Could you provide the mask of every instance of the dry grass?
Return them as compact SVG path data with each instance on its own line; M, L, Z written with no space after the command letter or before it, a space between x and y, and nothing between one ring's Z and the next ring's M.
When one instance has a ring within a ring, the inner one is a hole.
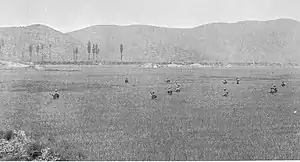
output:
M68 159L105 160L212 160L299 159L298 114L291 113L299 106L296 102L299 98L297 87L299 74L289 74L293 69L276 70L272 75L272 69L196 69L192 70L170 69L145 69L107 66L103 68L83 67L81 72L74 73L26 70L28 71L1 71L1 86L4 91L0 95L1 106L0 119L4 128L8 127L24 130L35 140L43 141L56 148L62 148ZM166 95L167 84L163 81L167 77L173 80L178 80L182 87L182 91L171 96ZM282 77L291 78L287 88L279 88L279 94L271 95L267 93L271 84L276 82L279 86ZM52 90L57 87L62 93L60 100L51 100L48 92ZM242 80L240 85L233 84L234 80L228 79L229 84L225 85L221 84L222 77L233 78L237 76ZM221 96L223 85L230 91L229 97L225 98ZM150 100L150 90L155 90L158 96L158 100ZM125 75L129 74L130 85L124 85Z

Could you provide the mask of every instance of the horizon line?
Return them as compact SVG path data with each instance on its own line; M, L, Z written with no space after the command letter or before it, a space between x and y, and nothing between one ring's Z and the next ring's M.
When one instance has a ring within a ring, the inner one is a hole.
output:
M256 20L252 19L235 21L231 22L219 21L214 21L200 25L192 27L174 27L159 25L147 24L143 24L135 23L123 25L117 24L102 24L104 25L95 24L84 27L77 29L65 32L63 32L55 27L51 26L50 24L44 23L33 23L25 25L4 26L0 26L0 28L4 28L21 27L28 27L36 25L40 25L49 27L62 33L65 34L69 33L74 32L92 27L99 26L110 26L121 27L140 26L147 26L163 28L176 29L191 29L196 28L207 25L214 24L233 24L245 22L263 22L281 20L290 20L300 22L297 20L292 18L282 17L281 18L277 18L264 20Z

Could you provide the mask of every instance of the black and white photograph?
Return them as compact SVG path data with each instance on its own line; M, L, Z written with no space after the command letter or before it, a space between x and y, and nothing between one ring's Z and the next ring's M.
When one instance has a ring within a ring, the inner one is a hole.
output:
M300 160L300 0L0 0L0 161L207 161Z

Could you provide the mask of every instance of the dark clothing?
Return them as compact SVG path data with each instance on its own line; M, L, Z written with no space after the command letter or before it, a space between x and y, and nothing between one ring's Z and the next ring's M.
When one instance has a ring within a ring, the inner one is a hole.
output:
M154 94L151 94L151 99L156 99L158 97Z
M223 96L228 96L229 92L228 91L224 93Z
M168 90L167 93L170 95L172 95L172 90Z
M53 93L55 94L52 94L53 99L59 99L59 94L57 93Z
M129 82L128 79L125 79L125 83L128 83Z
M277 88L272 87L270 93L277 93Z

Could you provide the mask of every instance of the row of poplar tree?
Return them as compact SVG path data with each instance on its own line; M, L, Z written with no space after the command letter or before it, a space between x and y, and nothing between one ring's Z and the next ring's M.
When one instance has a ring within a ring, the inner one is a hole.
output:
M100 51L99 46L98 44L92 44L89 40L87 46L88 57L88 61L90 61L92 59L94 62L97 58L96 57L98 56ZM39 53L45 49L45 45L43 44L39 44L35 45L31 44L28 47L29 56L29 60L32 61L32 56L35 51L38 56L39 54ZM75 47L73 50L73 60L76 61L78 60L78 55L79 51L78 47ZM122 62L123 60L123 44L120 44L120 58ZM48 50L49 54L49 59L51 62L51 49L52 45L51 44L47 45L49 46ZM1 41L0 44L0 50L4 45L4 41ZM42 52L41 57L41 61L44 61L44 55ZM23 58L23 54L22 52L22 56ZM91 59L91 55L92 53L92 57Z
M37 44L35 49L37 54L38 55L40 51L43 51L45 46L44 44ZM31 43L28 48L29 52L30 61L32 61L32 57L34 49L34 47ZM51 61L51 49L52 45L50 43L49 45L49 58ZM41 56L42 60L43 62L44 60L44 56L43 52Z
M90 60L91 51L93 55L92 56L93 60L95 60L95 58L99 53L100 52L98 44L92 44L92 46L90 41L89 40L87 46L88 56L88 60ZM120 51L121 61L123 61L123 44L120 44ZM78 50L77 48L77 52L78 54Z

